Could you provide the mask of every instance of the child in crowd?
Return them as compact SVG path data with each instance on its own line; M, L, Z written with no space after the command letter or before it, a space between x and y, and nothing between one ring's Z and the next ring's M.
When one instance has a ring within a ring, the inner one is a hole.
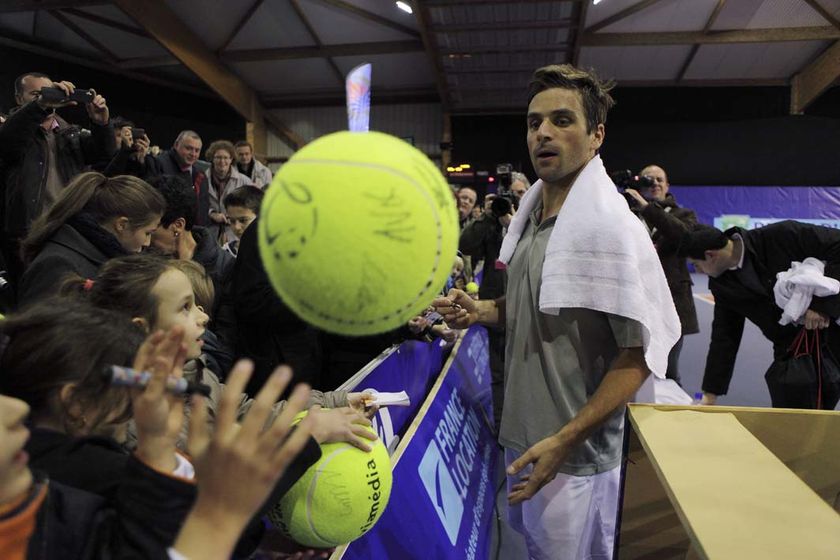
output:
M307 443L310 420L305 418L288 438L291 422L307 399L307 387L298 387L277 422L265 429L271 407L291 377L288 370L275 374L256 398L259 403L237 429L234 425L236 395L224 395L215 434L208 435L203 398L194 396L189 451L198 472L198 494L192 483L192 465L174 454L175 442L183 413L183 400L165 393L166 378L180 375L179 363L185 351L183 328L177 327L166 333L156 332L143 344L134 361L134 367L152 371L152 378L145 390L135 390L131 399L140 439L136 455L126 458L119 487L112 500L32 474L23 448L29 435L24 423L30 409L22 400L0 396L0 557L9 560L29 558L139 558L150 560L180 558L229 559L239 535L263 503L291 461ZM26 353L36 337L41 342L59 332L54 306L38 306L16 319L0 323L8 340L3 357L4 383L8 366L20 382L18 366L31 359ZM76 402L64 402L63 393L77 391L75 384L55 385L43 384L51 387L33 410L35 425L62 414L59 409L76 407ZM112 395L97 404L83 398L79 405L104 425L114 424L108 410L116 411L127 403L127 396ZM241 392L250 374L250 366L240 362L231 376L231 393ZM74 376L59 365L48 370L66 381ZM68 303L76 316L92 321L76 303ZM88 372L77 384L99 383ZM230 474L235 472L239 480L231 485ZM123 361L119 354L102 359ZM16 385L32 395L25 383ZM114 324L127 324L122 317ZM177 471L187 464L190 470ZM185 478L172 476L173 470ZM65 352L73 349L60 345Z
M246 185L233 191L224 197L224 204L230 230L235 238L224 244L223 248L229 252L235 257L237 254L239 241L245 230L257 217L264 194L262 190L254 186Z
M208 315L196 305L193 287L189 279L172 260L152 255L135 255L112 260L104 266L90 290L84 290L84 282L77 281L77 285L95 306L105 309L115 309L129 314L133 322L148 332L180 326L185 330L186 360L192 361L192 367L185 369L185 377L192 381L209 385L211 392L208 402L211 420L215 418L223 385L215 374L200 360ZM376 440L376 435L365 428L371 424L365 414L364 394L336 391L324 393L313 392L308 408L325 409L313 414L315 418L313 436L320 443L345 441L365 451L371 449L363 440ZM242 393L239 398L237 418L243 416L255 401ZM274 417L281 411L285 403L281 402L274 406ZM182 437L181 446L186 440Z
M150 244L152 232L158 227L166 205L163 197L144 181L132 176L119 176L110 179L99 173L91 172L78 175L58 196L47 212L36 219L22 245L23 261L28 264L21 280L19 299L21 303L29 303L56 293L64 278L70 274L92 279L101 265L110 258L140 251Z

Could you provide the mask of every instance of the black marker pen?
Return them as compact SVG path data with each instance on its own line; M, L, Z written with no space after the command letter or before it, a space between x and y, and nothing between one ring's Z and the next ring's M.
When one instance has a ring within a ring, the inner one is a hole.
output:
M103 376L109 381L112 386L119 386L137 388L143 388L147 386L152 377L152 373L145 371L137 371L131 368L113 365L106 366L103 372ZM211 389L208 385L200 383L191 382L183 378L178 378L170 376L167 380L166 386L166 390L176 395L191 394L197 393L209 397Z

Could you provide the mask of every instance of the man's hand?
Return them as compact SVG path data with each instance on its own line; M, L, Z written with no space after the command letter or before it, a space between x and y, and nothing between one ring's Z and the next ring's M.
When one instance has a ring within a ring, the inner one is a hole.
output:
M210 217L213 222L217 224L227 224L227 218L224 214L217 212L212 212L211 214L210 212Z
M807 330L812 330L828 328L830 321L829 317L823 313L808 309L804 316L804 325Z
M639 208L644 208L648 205L648 201L637 191L634 189L628 188L624 190L628 194L637 202Z
M716 405L717 395L708 392L704 392L699 405Z
M448 296L436 298L431 304L435 309L443 318L446 323L450 328L463 329L467 328L478 321L478 311L476 303L466 292L454 288L449 291Z
M51 108L53 109L58 108L77 105L75 101L66 100L56 101L49 101L41 98L39 91L39 96L36 101L41 107L46 109ZM64 91L65 97L69 97L75 90L75 86L71 82L65 81L53 82L52 87L60 89Z
M509 227L510 224L514 216L515 212L512 212L498 218L499 223L504 227Z
M150 141L147 136L142 136L133 139L133 147L134 153L130 156L134 159L139 162L143 162L145 158L148 153L150 145Z
M556 434L539 441L513 462L507 469L507 474L512 476L524 469L529 463L534 465L531 474L522 476L519 482L513 485L508 496L509 505L515 505L531 498L544 486L554 479L558 469L565 460L571 450L571 446L562 440L560 434Z
M104 97L98 94L93 89L89 89L94 96L94 98L92 102L86 105L87 112L92 122L104 126L108 124L109 120L109 110Z

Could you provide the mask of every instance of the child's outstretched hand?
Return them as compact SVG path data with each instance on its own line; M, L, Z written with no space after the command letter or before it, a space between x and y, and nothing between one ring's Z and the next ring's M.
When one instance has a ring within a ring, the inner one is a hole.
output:
M193 396L188 447L197 471L198 495L195 505L175 543L175 549L189 558L215 559L228 558L239 536L247 523L262 505L287 467L309 439L311 419L305 417L291 434L293 418L305 407L309 397L309 388L303 384L296 387L282 412L271 426L266 427L273 406L291 378L291 369L282 366L273 373L261 390L240 425L236 424L237 406L253 369L253 364L244 360L235 364L219 404L214 433L210 435L207 423L207 409L202 396Z
M366 452L372 449L364 440L376 441L377 437L375 433L366 428L371 426L371 421L362 414L350 407L345 407L333 409L324 409L316 405L310 408L308 416L312 418L312 436L320 443L329 443L346 442Z
M151 467L164 472L171 472L178 466L175 454L177 439L184 419L184 405L183 398L166 392L166 383L169 376L179 378L183 376L182 367L185 361L187 349L183 343L184 329L177 325L167 332L158 331L148 337L141 346L134 360L133 367L136 371L150 371L152 377L145 389L132 392L132 405L138 440L137 452L138 458Z

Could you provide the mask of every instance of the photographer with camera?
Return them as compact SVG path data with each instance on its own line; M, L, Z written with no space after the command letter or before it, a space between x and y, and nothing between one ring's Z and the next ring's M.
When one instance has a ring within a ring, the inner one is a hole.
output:
M700 332L692 292L692 282L684 257L680 257L677 253L682 236L698 223L694 211L678 206L674 197L669 192L669 183L665 171L657 165L649 165L642 170L637 177L627 178L623 184L625 197L633 210L643 222L648 230L658 254L682 327L681 336L670 352L666 377L680 383L679 366L679 357L683 344L683 336Z
M459 244L460 252L471 257L471 262L476 264L483 259L482 279L479 290L479 298L492 300L504 296L507 286L505 270L496 267L503 238L518 206L519 200L512 191L514 172L516 176L516 182L528 185L527 179L523 174L511 171L510 163L497 166L498 194L489 193L484 199L492 197L492 201L485 205L485 212L478 218L467 225L462 231ZM504 393L504 371L505 333L503 328L488 326L492 394L495 429L497 433L500 425Z
M150 153L150 141L144 129L136 127L132 122L122 117L115 117L112 121L117 148L116 153L101 173L108 177L113 177L119 175L132 175L148 182L162 173L160 165Z
M77 89L73 83L66 81L53 82L45 73L29 72L18 77L14 84L17 107L0 129L0 155L5 167L4 214L4 252L12 279L17 280L22 273L22 266L18 252L19 241L26 233L31 223L51 205L71 179L91 165L109 160L116 147L105 98L92 90ZM89 130L69 123L56 114L56 109L83 104L90 118Z

